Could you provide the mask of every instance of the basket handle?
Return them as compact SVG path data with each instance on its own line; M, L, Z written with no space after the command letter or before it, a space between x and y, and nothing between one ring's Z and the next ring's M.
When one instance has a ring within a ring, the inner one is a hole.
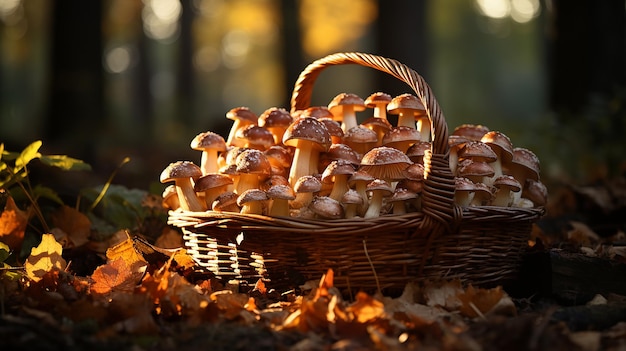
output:
M422 199L423 212L426 216L421 225L437 232L444 231L455 232L462 217L462 211L460 207L454 204L454 177L449 168L448 158L449 154L448 135L448 128L442 112L429 86L419 74L405 65L395 60L371 54L353 52L332 54L317 60L308 65L301 73L295 84L291 100L291 111L303 110L309 107L314 83L323 69L330 66L348 64L357 64L384 72L404 82L413 89L417 97L424 105L431 124L432 142L431 152L426 152L424 157L425 175Z

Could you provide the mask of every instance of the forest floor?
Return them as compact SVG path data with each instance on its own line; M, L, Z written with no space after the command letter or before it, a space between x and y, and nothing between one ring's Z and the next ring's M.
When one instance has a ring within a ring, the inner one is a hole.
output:
M626 179L620 178L582 186L565 186L552 193L546 216L535 225L519 279L513 286L475 287L454 280L408 284L400 296L361 292L351 297L343 296L333 284L332 270L298 290L276 291L261 281L246 293L205 275L193 274L194 263L184 251L174 249L181 245L180 233L166 226L159 200L131 190L111 187L106 210L126 221L121 207L141 203L141 221L130 231L119 231L106 238L99 237L94 229L108 226L96 216L87 216L68 206L57 207L52 211L49 235L37 236L31 251L18 255L13 253L9 236L3 237L0 252L0 338L3 350L298 350L596 350L626 350L626 239L624 234L626 213ZM7 201L0 223L5 231L12 225L21 225L31 215ZM22 238L24 244L29 241L30 226Z

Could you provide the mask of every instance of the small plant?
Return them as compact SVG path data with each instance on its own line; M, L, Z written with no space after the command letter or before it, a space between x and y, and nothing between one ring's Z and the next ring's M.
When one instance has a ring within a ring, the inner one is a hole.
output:
M49 229L38 203L39 198L46 198L62 205L62 201L56 192L51 188L40 185L33 186L28 177L29 173L28 166L33 160L37 159L45 165L70 171L78 171L91 170L91 166L81 160L64 155L45 155L39 152L43 142L39 140L32 143L20 152L13 152L4 150L4 144L0 144L0 197L10 196L14 197L18 192L24 195L30 204L32 209L47 233Z

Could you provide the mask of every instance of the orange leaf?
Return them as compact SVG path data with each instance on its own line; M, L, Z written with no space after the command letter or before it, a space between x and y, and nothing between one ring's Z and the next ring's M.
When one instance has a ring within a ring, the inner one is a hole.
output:
M126 265L133 271L142 271L144 266L148 265L147 264L146 260L138 253L131 238L127 237L127 239L120 243L114 246L107 249L106 254L108 261L114 261L118 259L123 259Z
M9 196L6 203L4 210L0 216L0 241L8 245L11 250L16 251L20 250L24 239L24 235L28 220L28 216L27 212L20 210L15 203L12 197Z
M358 322L364 323L377 318L383 317L385 313L384 309L384 305L382 302L363 292L358 292L356 296L356 301L347 309L355 315Z
M105 295L115 291L132 293L143 275L143 273L136 271L132 271L127 261L120 257L104 265L97 267L91 277L93 282L91 286L91 292L96 294Z
M500 286L492 289L487 289L475 288L470 284L465 291L456 295L462 304L459 309L460 312L467 317L474 318L487 313L506 295Z
M24 265L27 275L31 279L35 281L41 280L46 273L55 269L61 271L65 269L67 265L65 260L62 257L62 246L57 242L52 234L43 234L41 243L37 247L32 248L30 256L27 259Z
M91 222L87 216L75 209L65 205L63 205L52 214L52 224L60 229L67 234L70 240L70 247L76 247L81 246L89 241L89 237L91 233Z

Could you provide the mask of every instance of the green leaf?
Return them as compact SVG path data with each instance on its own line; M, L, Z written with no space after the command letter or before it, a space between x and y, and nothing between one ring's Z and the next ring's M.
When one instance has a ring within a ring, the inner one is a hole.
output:
M65 155L40 155L40 161L44 164L50 166L56 167L64 170L73 171L87 171L91 170L91 166L83 161L78 159L73 158Z
M20 171L31 161L36 158L41 157L39 150L42 144L43 143L39 140L32 143L23 150L18 157L15 162L15 167L13 171L16 175Z
M57 192L50 188L37 184L32 190L32 197L37 198L43 198L48 199L60 205L64 204L62 200L59 196Z

